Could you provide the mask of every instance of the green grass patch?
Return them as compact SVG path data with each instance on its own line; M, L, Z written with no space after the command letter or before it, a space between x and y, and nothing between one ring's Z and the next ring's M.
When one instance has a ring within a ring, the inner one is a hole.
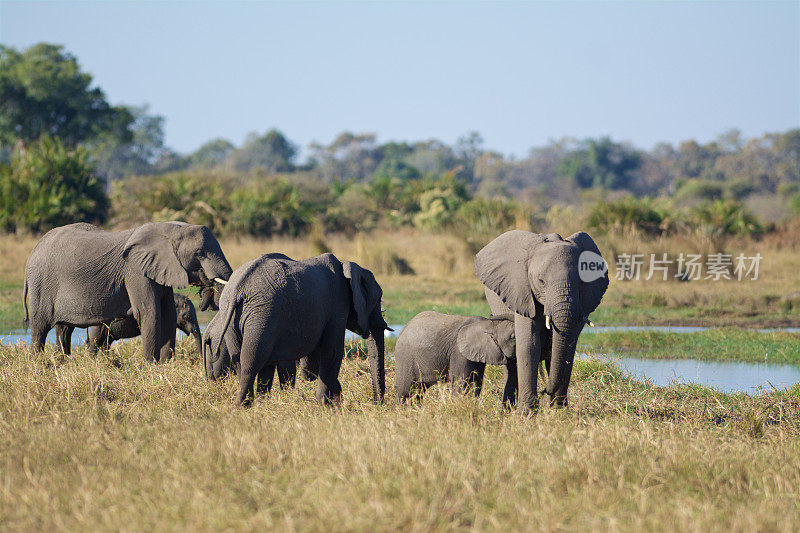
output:
M690 333L680 333L645 331L612 332L590 333L588 329L580 338L580 348L589 348L595 351L622 354L634 354L638 357L658 359L677 359L681 358L720 361L760 362L790 364L800 364L800 333L777 332L765 333L756 331L734 328L720 328Z

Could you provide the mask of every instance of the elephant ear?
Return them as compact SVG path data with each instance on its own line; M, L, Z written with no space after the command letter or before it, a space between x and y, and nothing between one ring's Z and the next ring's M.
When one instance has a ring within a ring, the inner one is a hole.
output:
M529 262L537 246L546 240L544 236L526 231L512 230L501 235L493 240L477 253L475 261L475 271L476 275L482 283L500 297L507 307L518 314L531 318L535 316L535 305L536 301L531 288L528 273Z
M599 305L608 287L609 283L608 271L606 270L605 274L601 277L591 282L581 282L579 291L584 314L587 316L595 310ZM594 240L587 233L580 231L570 236L567 240L577 245L582 252L589 251L601 256L600 251Z
M123 256L130 263L137 266L146 277L161 285L179 289L188 287L189 282L187 272L181 264L177 255L179 233L181 224L175 223L147 223L136 229L128 239L123 250Z
M378 303L382 296L382 291L379 285L370 271L361 267L357 263L346 261L342 263L343 275L349 280L352 293L352 300L356 315L357 321L362 333L369 332L369 321L370 313Z
M497 331L496 324L490 319L479 318L464 325L457 332L457 347L462 356L471 361L481 363L496 365L505 364L507 357L503 352L497 338Z

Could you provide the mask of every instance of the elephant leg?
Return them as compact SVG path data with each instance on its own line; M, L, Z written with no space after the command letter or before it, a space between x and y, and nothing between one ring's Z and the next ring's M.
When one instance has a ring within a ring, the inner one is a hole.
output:
M56 324L56 334L58 347L65 355L70 355L71 351L71 337L74 330L73 326L61 324Z
M31 328L31 353L33 354L43 352L47 335L52 327L53 326L40 320L31 320L30 326Z
M319 371L319 360L313 354L300 358L300 371L305 381L313 381L317 378Z
M512 360L503 366L504 383L503 398L503 405L507 408L515 407L518 386L517 377L517 371L516 360Z
M411 397L411 390L414 382L411 370L408 365L403 362L399 362L395 359L396 364L395 369L395 386L397 397L397 401L401 404L406 402Z
M472 390L475 397L479 397L481 392L485 369L486 364L476 363L474 365L475 368L469 373L469 385Z
M162 311L163 307L161 298L162 288L149 279L142 276L126 279L126 286L134 316L139 326L142 339L142 349L145 360L152 363L157 362L162 345Z
M270 392L273 382L276 365L269 364L265 365L257 374L256 387L255 393L259 394L265 394Z
M177 323L177 312L175 308L173 293L172 288L168 287L162 291L161 308L162 308L161 333L161 343L159 353L159 363L165 363L172 358L175 350Z
M102 324L98 326L92 326L89 330L89 338L88 342L90 355L93 357L96 356L98 349L107 350L114 339L112 337L109 325L105 324Z
M483 372L482 365L469 360L458 354L452 354L450 358L450 364L449 369L444 369L441 373L441 379L447 379L449 374L449 380L454 389L461 393L466 394L472 390L474 393L474 388L476 384L477 373L480 368L480 382L482 385Z
M293 361L282 361L277 364L278 377L281 389L294 388L295 384L297 368L297 361L291 360Z
M274 343L274 336L262 334L260 330L245 329L243 335L240 356L240 366L238 375L239 381L239 388L237 396L237 403L246 407L250 406L255 398L254 385L257 378L265 366L270 366L274 369L274 365L268 365L272 354ZM269 377L272 378L272 372Z
M536 322L532 319L516 314L515 319L516 353L518 390L518 402L517 407L521 415L533 414L538 411L538 402L537 377L541 354L541 344Z
M316 399L328 405L338 405L341 400L341 385L338 379L340 368L344 355L344 329L340 331L327 331L323 334L321 344L311 356L319 358L319 379L316 391ZM329 325L328 330L333 328Z

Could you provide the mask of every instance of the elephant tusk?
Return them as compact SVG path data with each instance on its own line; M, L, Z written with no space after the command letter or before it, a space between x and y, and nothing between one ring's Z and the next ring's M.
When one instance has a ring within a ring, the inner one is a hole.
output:
M217 277L213 279L213 280L223 285L225 285L229 282L220 278Z
M547 329L550 329L550 322L549 315L546 315L545 318L545 325Z
M585 324L591 327L593 327L596 325L587 317L583 320L585 320Z

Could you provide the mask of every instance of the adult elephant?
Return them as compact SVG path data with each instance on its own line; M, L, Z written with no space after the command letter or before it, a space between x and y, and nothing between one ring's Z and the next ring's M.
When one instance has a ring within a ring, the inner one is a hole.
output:
M220 346L224 341L230 354L240 353L238 403L249 405L254 397L254 381L265 382L273 372L272 366L281 361L290 361L307 358L309 365L303 369L306 377L319 376L316 395L319 400L338 402L341 392L338 376L344 353L345 329L350 330L368 340L374 402L381 402L385 393L384 332L388 327L381 314L382 289L370 271L352 262L342 262L330 253L299 261L294 260L282 254L274 253L264 255L241 266L233 274L221 294L220 311L213 321L220 321L211 343L204 346L204 362L208 378L216 379L223 366L218 363L223 351Z
M232 270L217 240L206 227L179 222L146 223L136 229L108 232L90 224L78 223L56 228L46 233L35 246L26 263L24 293L25 319L31 326L32 351L42 351L47 334L55 325L62 350L69 354L71 331L76 327L89 327L132 316L141 329L144 357L151 362L169 360L174 349L176 324L173 289L185 288L190 284L203 287L209 279L220 286L230 277Z
M207 379L213 381L230 372L239 374L241 352L237 351L232 352L228 351L228 343L236 350L241 346L235 341L233 328L228 327L223 337L222 330L221 314L217 313L207 325L202 338L202 347L200 352L203 362ZM258 375L257 393L264 393L269 392L272 386L275 370L277 372L281 389L294 387L297 373L297 361L291 361L280 361L263 369ZM218 351L212 355L212 346L218 346ZM307 380L314 380L310 376L304 374Z
M579 271L579 261L602 261L598 247L586 232L578 232L566 239L555 233L546 235L517 230L502 234L484 247L477 255L475 261L475 273L486 288L485 292L493 314L514 313L517 363L516 369L507 370L513 375L507 376L504 401L512 403L516 400L521 411L527 413L538 409L537 372L544 351L551 354L548 365L549 381L546 388L551 404L565 407L577 341L589 314L597 308L610 282L604 261L600 270ZM519 397L514 397L517 384Z
M119 319L100 326L91 326L89 333L88 344L91 355L95 355L99 348L106 349L116 340L136 337L141 334L138 323L132 316L128 316L123 319ZM193 338L199 354L202 355L202 338L195 308L190 299L184 295L174 292L174 302L177 321L176 326L188 336Z

